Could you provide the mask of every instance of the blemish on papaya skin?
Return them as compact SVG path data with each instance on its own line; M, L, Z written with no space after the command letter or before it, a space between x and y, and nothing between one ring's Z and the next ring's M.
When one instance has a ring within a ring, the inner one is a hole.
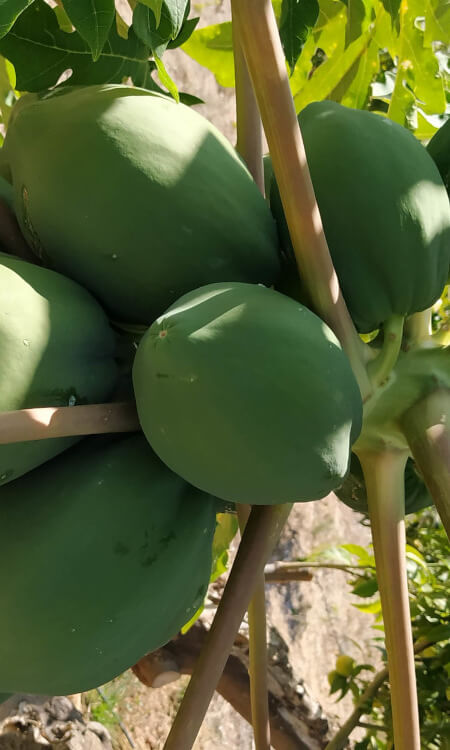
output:
M146 557L142 562L142 567L148 567L152 565L157 559L157 555L153 554Z

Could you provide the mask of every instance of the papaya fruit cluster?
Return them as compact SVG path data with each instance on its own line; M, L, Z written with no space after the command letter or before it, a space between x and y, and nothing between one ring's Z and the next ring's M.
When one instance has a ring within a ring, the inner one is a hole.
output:
M0 412L39 406L69 406L135 396L143 433L113 438L47 440L0 446L0 571L3 605L0 620L0 690L72 694L104 683L174 636L200 605L210 577L212 539L219 500L263 504L314 500L340 487L348 474L352 447L362 428L362 399L349 363L331 329L297 298L278 291L293 268L282 215L278 216L279 229L241 159L207 119L161 95L126 86L108 85L61 89L22 97L14 108L0 157L0 170L21 229L36 259L36 265L4 253L0 254ZM444 186L429 154L407 134L367 113L356 113L327 102L306 108L302 121L314 182L334 260L356 325L364 332L380 325L391 313L408 314L434 303L448 277L450 212ZM367 230L374 208L354 202L365 193L376 203L377 229ZM124 330L145 329L136 356ZM394 166L381 163L378 150L387 143ZM400 285L395 276L404 263L409 271ZM359 147L368 159L362 172L358 166ZM275 183L271 208L278 213ZM328 126L341 144L329 138Z

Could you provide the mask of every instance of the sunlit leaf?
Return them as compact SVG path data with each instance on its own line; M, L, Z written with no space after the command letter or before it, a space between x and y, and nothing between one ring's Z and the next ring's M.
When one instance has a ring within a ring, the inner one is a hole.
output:
M68 69L73 70L69 80L72 85L111 82L121 82L126 77L131 77L136 85L146 87L152 71L148 60L149 50L136 37L131 28L127 41L118 36L114 23L111 29L109 37L98 61L94 63L88 45L76 31L70 34L64 32L59 28L55 12L42 0L36 0L18 19L14 27L7 36L0 40L0 52L14 64L17 78L17 88L21 91L38 91L54 86L63 72Z
M163 61L159 57L155 52L154 59L156 66L159 79L162 84L169 92L175 101L179 102L180 100L178 89L175 83L168 73L164 65Z
M163 0L139 0L140 3L146 6L152 10L155 16L157 26L159 25L161 16L161 11L163 3Z
M115 17L115 7L114 0L62 0L63 6L71 22L81 36L88 44L91 50L93 59L97 61L105 44Z
M374 0L348 0L347 7L346 47L364 32L366 31L371 21Z
M318 0L282 0L280 23L279 27L280 35L287 62L292 73L299 57L309 32L314 26L317 21L319 13L319 7Z
M231 21L202 28L195 31L187 42L182 45L181 49L192 58L212 72L215 76L218 83L225 87L234 87L235 83L234 72L234 64Z

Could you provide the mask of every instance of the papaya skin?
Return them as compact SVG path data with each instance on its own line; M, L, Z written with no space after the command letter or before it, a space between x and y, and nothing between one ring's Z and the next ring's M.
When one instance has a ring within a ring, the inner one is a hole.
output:
M289 298L260 285L230 283L208 285L185 295L150 327L140 343L133 366L133 383L141 426L154 450L168 466L195 485L225 500L261 505L310 500L324 496L341 483L348 469L350 447L360 432L362 407L360 393L347 359L333 333L318 317Z
M272 283L280 273L275 225L269 209L243 163L225 138L201 115L169 98L141 89L115 85L102 85L22 97L13 112L2 152L1 174L11 174L16 213L23 232L35 253L48 265L77 280L94 293L114 320L149 324L183 293L208 282L234 280Z
M440 173L447 190L450 196L450 120L447 120L433 136L427 145L427 150L434 161Z
M72 406L78 404L103 402L111 395L117 379L117 368L114 358L114 337L105 314L94 298L82 287L61 275L12 256L0 253L0 411L50 406ZM7 483L53 457L73 444L78 438L64 438L0 445L0 485Z
M310 171L329 248L348 309L358 330L363 333L374 331L394 315L405 316L428 309L439 297L447 280L450 258L450 207L443 182L436 166L424 147L404 128L392 121L370 112L350 109L334 102L323 101L308 105L298 116ZM278 224L280 239L286 257L283 275L298 277L277 186L273 180L271 190L271 207ZM294 296L301 293L300 285L295 284ZM283 289L289 289L289 282L283 280Z
M59 695L72 694L102 685L172 638L201 605L209 580L211 568L211 548L215 525L216 500L198 491L167 469L153 453L141 433L116 439L90 438L22 478L2 488L0 508L0 579L2 591L2 607L0 617L0 691Z

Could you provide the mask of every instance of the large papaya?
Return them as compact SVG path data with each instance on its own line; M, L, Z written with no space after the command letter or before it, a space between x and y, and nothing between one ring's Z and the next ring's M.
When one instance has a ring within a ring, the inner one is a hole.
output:
M114 357L114 337L105 314L94 298L84 289L73 281L53 271L37 266L15 257L0 253L0 412L33 407L62 406L100 402L109 397L115 385L117 369ZM75 442L73 438L64 438L0 445L0 486L18 477L64 450Z
M432 305L440 295L447 279L450 257L450 208L444 185L436 166L424 147L405 128L386 118L370 112L353 110L331 101L323 101L308 105L298 116L312 180L332 258L349 311L359 331L368 332L375 330L392 315L407 315L421 311ZM273 180L271 192L271 205L279 225L281 242L290 260L286 273L297 274L277 184Z
M320 498L340 484L348 469L350 448L360 431L362 406L359 390L348 361L333 333L319 318L293 300L261 285L231 283L208 285L185 295L152 325L140 342L133 367L133 380L139 417L143 430L154 450L168 466L196 486L226 500L254 504L271 504Z
M439 129L430 140L427 146L427 151L433 159L440 173L447 190L450 196L450 118Z
M196 490L164 466L152 452L142 433L113 440L90 438L22 478L1 488L0 519L0 584L2 595L0 618L0 691L69 694L99 686L131 666L147 652L158 648L173 637L202 603L211 572L211 547L215 524L216 500Z
M271 283L280 271L275 226L268 207L245 166L226 139L207 120L193 110L162 95L127 86L107 85L23 96L12 114L1 157L3 174L9 174L14 186L16 214L25 236L44 262L82 283L97 296L115 320L150 323L183 293L211 281L234 280Z
M352 453L350 467L350 471L340 488L336 489L336 494L343 503L354 510L363 514L368 514L367 493L363 472L360 462L356 454ZM415 513L424 508L432 505L433 501L422 478L417 472L414 461L410 458L408 458L405 469L405 514Z

